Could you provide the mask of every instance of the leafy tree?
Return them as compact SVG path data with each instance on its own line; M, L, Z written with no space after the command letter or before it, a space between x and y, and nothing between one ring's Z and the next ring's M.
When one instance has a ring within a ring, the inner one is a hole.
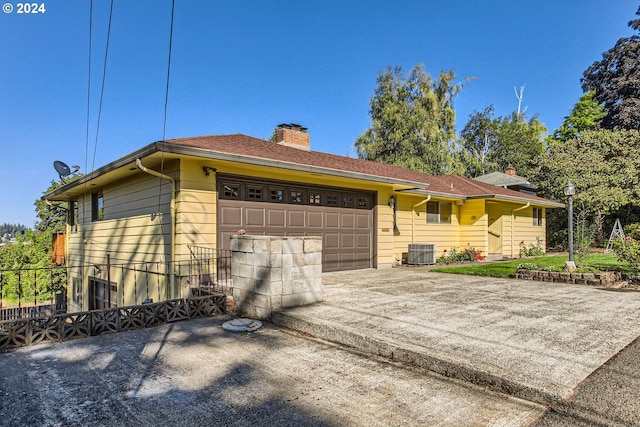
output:
M603 120L603 127L610 129L640 129L640 35L636 34L632 36L619 39L614 47L602 54L602 60L594 62L583 74L582 85L584 91L595 91L594 101L604 104L606 111L606 115ZM640 18L629 21L628 26L634 30L640 31ZM635 15L640 17L640 7Z
M570 139L561 144L550 145L548 154L541 157L540 171L533 177L533 181L545 196L557 200L564 200L563 189L569 179L574 184L576 189L575 203L577 208L588 210L592 215L598 241L604 240L603 225L604 218L626 206L640 207L640 158L637 154L640 150L640 132L635 130L621 131L600 130L585 130L576 138Z
M547 141L551 144L577 137L582 131L596 129L600 124L606 114L604 110L604 105L597 103L594 98L595 92L591 91L582 95L580 99L574 106L571 112L564 120L560 128L555 130L553 134L548 137Z
M67 218L67 207L59 202L49 202L42 199L37 199L34 203L36 209L36 213L39 220L35 228L40 231L47 231L55 232L64 231ZM43 194L53 191L63 186L66 183L52 181L48 189ZM67 183L78 179L80 175L75 175L70 178L67 178Z
M456 159L452 149L455 139L455 111L452 102L461 89L462 85L453 83L455 76L453 71L442 71L436 80L423 70L422 64L417 64L406 77L401 67L396 67L378 75L375 93L370 102L370 114L373 124L354 142L358 156L364 159L398 165L430 174L439 175L457 171Z
M510 164L516 168L518 175L529 177L538 167L538 158L543 153L545 148L543 136L546 132L546 128L535 116L527 121L523 113L515 112L505 117L493 118L493 106L488 106L481 112L475 112L471 115L460 136L461 158L466 170L466 175L473 177L494 171L504 171Z

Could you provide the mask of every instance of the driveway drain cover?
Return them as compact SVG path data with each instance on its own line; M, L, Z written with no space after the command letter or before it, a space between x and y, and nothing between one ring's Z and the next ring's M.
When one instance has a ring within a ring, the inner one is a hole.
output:
M258 329L262 326L262 322L258 320L240 318L242 319L234 319L223 323L222 325L223 329L230 331L239 332L246 331L250 332Z

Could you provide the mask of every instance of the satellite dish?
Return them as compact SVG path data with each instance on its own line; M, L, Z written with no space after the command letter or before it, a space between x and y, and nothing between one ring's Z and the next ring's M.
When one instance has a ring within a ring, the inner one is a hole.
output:
M74 170L72 172L68 165L61 161L60 161L55 160L53 164L55 169L58 173L60 177L60 178L64 183L64 178L79 171L80 167L80 166L75 165L73 166Z
M58 173L61 179L71 174L71 170L69 166L63 162L55 160L53 164L55 169Z

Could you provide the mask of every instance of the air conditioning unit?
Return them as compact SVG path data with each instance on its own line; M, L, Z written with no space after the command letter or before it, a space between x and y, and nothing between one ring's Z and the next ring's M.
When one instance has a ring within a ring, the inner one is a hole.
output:
M408 250L407 263L411 265L427 265L436 263L436 244L409 244Z

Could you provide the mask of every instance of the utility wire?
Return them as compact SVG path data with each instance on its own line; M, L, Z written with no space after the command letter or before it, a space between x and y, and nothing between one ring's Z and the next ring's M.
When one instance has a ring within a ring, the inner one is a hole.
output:
M161 143L161 161L160 172L164 173L164 145L166 137L167 117L170 82L171 61L172 55L173 35L175 8L175 0L172 0L171 5L171 13L169 33L169 44L168 51L167 68L165 92L165 97L163 117L163 131ZM160 211L162 191L163 178L159 178L160 181L158 197L158 211ZM176 194L171 194L172 199Z
M92 173L95 169L95 163L96 159L101 118L104 95L104 90L105 86L108 57L110 37L112 20L113 12L113 5L114 1L111 0L110 5L109 18L108 22L107 35L103 68L102 82L98 114L94 147L93 160L91 170Z

